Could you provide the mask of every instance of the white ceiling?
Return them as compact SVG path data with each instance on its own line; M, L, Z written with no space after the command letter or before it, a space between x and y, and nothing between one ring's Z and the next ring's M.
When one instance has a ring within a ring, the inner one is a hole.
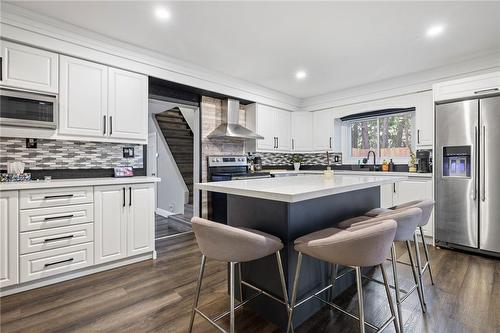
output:
M262 2L154 2L134 1L123 2L107 1L85 2L34 1L30 2L16 2L17 5L107 36L264 86L294 96L304 98L437 67L483 55L500 49L500 2ZM173 16L168 22L160 22L154 16L154 8L160 5L168 8ZM445 32L434 39L426 38L426 28L436 24L445 24ZM300 69L307 71L308 75L304 81L297 81L293 75Z

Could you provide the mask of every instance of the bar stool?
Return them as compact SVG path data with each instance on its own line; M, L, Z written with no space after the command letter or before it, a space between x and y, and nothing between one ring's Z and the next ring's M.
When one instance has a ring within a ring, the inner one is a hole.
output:
M256 230L245 228L237 228L200 218L195 217L191 220L193 230L202 255L200 269L195 298L190 321L189 332L192 332L195 315L199 314L211 324L222 332L228 333L216 322L229 314L230 316L230 333L234 333L235 319L235 311L260 295L265 295L281 303L286 307L287 313L290 312L288 301L288 297L280 252L284 245L279 238ZM274 253L276 256L284 300L282 300L251 284L241 280L241 268L240 271L240 294L242 284L259 292L243 302L243 298L236 307L234 302L235 276L235 265L238 264L240 268L241 263L251 261L265 257ZM208 258L229 263L230 267L230 310L223 313L212 319L203 313L198 309L198 305L206 259Z
M365 325L380 332L393 322L398 332L396 313L390 292L389 285L385 269L382 264L385 260L386 254L389 250L396 234L397 225L395 221L390 219L359 228L346 229L328 228L298 238L295 242L295 249L298 253L297 263L292 293L287 332L288 333L292 327L293 313L295 308L314 298L326 304L359 321L360 332L365 333ZM316 292L296 304L297 291L303 254L333 264L338 264L351 267L356 271L356 279L359 307L359 318L333 303L322 299L318 295L332 287L332 284ZM374 325L365 321L364 316L363 298L361 278L361 267L380 266L384 280L387 298L392 316L379 328Z
M427 312L423 298L423 294L411 250L410 241L413 237L418 224L420 222L422 214L422 209L418 208L409 208L402 210L398 210L384 213L376 217L362 216L346 220L338 224L338 227L344 229L361 228L364 226L369 226L381 221L389 219L396 221L397 225L397 229L391 249L391 259L394 278L394 286L396 297L396 302L398 313L399 326L402 333L403 325L401 305L416 289L423 313ZM408 292L399 287L399 282L397 266L397 259L395 242L402 241L406 243L408 253L414 279L414 284ZM381 283L383 282L370 278L371 281ZM335 280L341 277L333 276ZM335 273L338 268L334 268ZM401 296L402 291L405 295Z
M424 234L423 228L429 221L435 202L432 200L416 200L385 209L381 208L374 209L364 214L371 217L375 217L395 211L411 208L418 208L422 209L422 217L417 227L418 227L422 242L426 259L426 262L422 265L418 243L417 235L415 233L414 239L417 263L419 271L419 277L423 289L423 284L422 280L426 270L428 271L432 286L434 283L429 253ZM424 303L425 301L425 292L424 294Z

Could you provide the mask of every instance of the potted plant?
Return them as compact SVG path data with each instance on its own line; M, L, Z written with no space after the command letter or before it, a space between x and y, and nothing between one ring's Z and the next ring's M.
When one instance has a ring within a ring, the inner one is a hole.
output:
M291 161L292 161L294 168L295 171L299 171L301 164L303 161L303 156L298 154L293 154L292 157Z

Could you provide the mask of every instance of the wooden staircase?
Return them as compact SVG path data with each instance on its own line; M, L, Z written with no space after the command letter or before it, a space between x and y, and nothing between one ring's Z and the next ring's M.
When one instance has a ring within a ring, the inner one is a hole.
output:
M193 170L194 138L193 133L178 107L164 112L156 114L155 117L171 152L180 172L189 191L189 197L188 204L192 204L193 196Z

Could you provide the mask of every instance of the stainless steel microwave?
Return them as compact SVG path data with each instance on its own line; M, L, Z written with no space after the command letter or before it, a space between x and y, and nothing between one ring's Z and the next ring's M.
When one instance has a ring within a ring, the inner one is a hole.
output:
M55 129L57 125L57 110L58 104L56 96L0 88L0 125L27 127L48 128Z

